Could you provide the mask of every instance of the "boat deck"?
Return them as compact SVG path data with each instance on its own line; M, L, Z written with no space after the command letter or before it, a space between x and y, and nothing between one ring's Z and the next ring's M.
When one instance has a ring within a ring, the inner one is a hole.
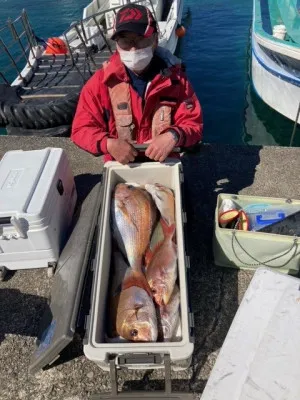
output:
M68 53L64 55L54 55L42 54L48 44L34 34L26 13L23 9L22 13L15 21L9 20L0 30L0 55L3 60L0 71L0 84L12 85L16 89L19 100L24 104L28 103L41 105L72 94L77 95L85 83L102 65L110 56L115 49L115 43L108 38L107 33L102 30L95 15L102 18L104 13L99 13L87 18L86 25L93 23L94 33L87 36L87 28L82 21L73 24L62 34ZM1 101L7 101L4 95ZM99 46L95 45L95 40Z
M172 373L173 390L194 391L199 399L204 388L218 353L253 273L219 268L214 265L212 251L213 216L218 192L265 196L299 198L300 184L297 172L300 168L300 148L243 146L205 145L200 153L183 157L187 204L188 236L187 240L191 262L191 297L195 320L195 349L192 367L185 372ZM82 341L78 338L70 345L61 358L49 369L38 373L34 376L28 376L28 368L38 330L40 318L47 304L52 280L48 278L45 270L28 270L17 272L6 281L1 283L0 298L0 364L1 370L0 399L11 400L19 399L30 400L87 400L92 394L110 390L109 374L105 373L94 363L86 359L82 351ZM0 141L0 159L7 150L19 149L28 150L42 148L49 146L65 148L75 177L80 203L90 204L93 196L97 195L97 188L101 179L102 164L101 160L79 149L67 138L42 138L1 136ZM119 386L131 390L140 390L145 388L149 391L163 388L163 376L161 372L128 372L124 371L119 374Z
M87 58L85 52L81 51L74 54L74 58L75 64L73 65L70 56L51 56L45 55L40 58L36 69L28 84L19 90L19 94L25 103L39 104L50 101L59 97L63 97L74 93L78 94L85 83L102 65L110 56L111 54L107 47L98 52L93 54L92 58Z

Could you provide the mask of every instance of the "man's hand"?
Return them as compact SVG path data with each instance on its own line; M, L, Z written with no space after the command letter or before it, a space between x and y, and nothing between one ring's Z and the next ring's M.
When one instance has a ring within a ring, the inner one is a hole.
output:
M176 142L171 132L167 132L157 136L150 142L149 146L145 152L145 154L147 157L156 161L163 162L172 151L176 145Z
M124 140L120 139L114 139L108 138L107 141L107 149L108 151L112 156L115 160L123 164L128 164L129 162L133 162L138 153L130 143Z

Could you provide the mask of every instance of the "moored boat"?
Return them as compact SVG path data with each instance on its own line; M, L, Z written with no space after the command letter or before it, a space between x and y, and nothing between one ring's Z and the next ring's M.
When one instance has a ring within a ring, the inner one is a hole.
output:
M158 23L160 36L159 37L159 45L174 53L177 45L178 37L176 34L176 27L181 23L183 7L183 0L144 0L137 2L140 4L148 7L153 14ZM108 34L108 36L111 36L113 28L114 18L115 14L118 9L131 1L125 0L94 0L86 6L83 11L83 20L87 20L88 18L92 18L93 15L103 11L108 10L105 14L105 16L98 17L97 20ZM96 31L96 27L93 18L86 25Z
M252 32L252 82L255 90L262 100L275 110L291 120L300 123L299 109L300 105L300 9L298 0L254 0Z

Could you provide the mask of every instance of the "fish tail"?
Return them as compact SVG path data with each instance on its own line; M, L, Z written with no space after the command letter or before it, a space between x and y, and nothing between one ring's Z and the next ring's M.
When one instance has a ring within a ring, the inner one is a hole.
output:
M175 232L176 227L175 223L168 225L164 218L161 218L161 224L165 238L173 238L173 236Z
M134 271L141 272L142 270L143 260L142 256L141 258L137 259L132 262L132 270Z
M127 271L127 273L122 285L122 290L125 290L133 286L136 286L141 288L145 290L150 297L153 298L153 295L150 287L145 276L142 272L141 270L138 270L131 268Z

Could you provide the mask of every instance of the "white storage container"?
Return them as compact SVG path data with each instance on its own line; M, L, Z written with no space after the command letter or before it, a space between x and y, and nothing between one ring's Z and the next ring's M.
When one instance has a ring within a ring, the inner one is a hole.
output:
M112 355L120 356L131 355L125 360L117 357L117 363L122 359L122 364L126 363L126 367L134 369L143 368L164 368L164 354L169 354L172 366L175 370L185 369L189 366L194 347L193 340L191 333L192 317L188 302L187 267L184 239L184 227L185 215L182 202L181 185L183 178L180 162L166 164L156 163L146 163L138 165L133 164L125 166L115 162L105 164L106 170L103 190L104 194L100 220L101 234L98 239L96 256L94 266L95 270L88 329L87 342L84 346L84 352L87 358L98 364L100 368L108 371L110 367L109 360ZM106 343L104 334L106 329L105 313L107 305L106 300L110 269L111 255L111 226L110 222L111 196L116 184L122 182L134 182L139 184L154 183L159 183L173 189L175 196L176 236L178 251L178 271L180 291L181 321L181 331L177 332L178 340L173 342L139 343ZM162 355L161 362L153 363L141 360L138 365L133 361L136 354L141 355Z
M55 265L57 261L65 239L65 235L72 218L77 197L73 175L65 152L59 148L46 148L41 150L25 151L9 151L2 158L0 164L0 267L11 270L34 268L41 268Z
M299 279L265 268L258 268L246 292L225 340L201 398L201 400L270 400L300 400L300 394L300 294Z

